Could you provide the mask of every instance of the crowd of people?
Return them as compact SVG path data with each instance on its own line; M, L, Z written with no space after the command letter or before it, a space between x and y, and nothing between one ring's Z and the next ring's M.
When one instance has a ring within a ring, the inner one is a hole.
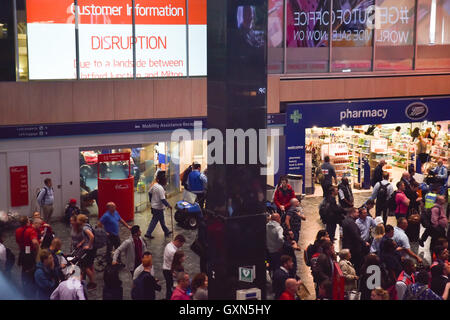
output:
M52 195L51 183L46 182L46 186L39 192L40 204L49 203L41 208L47 219L43 219L39 211L34 212L32 217L23 216L19 218L20 225L15 232L16 243L19 249L17 264L21 269L21 290L25 299L52 300L88 300L88 292L97 288L96 276L94 262L101 248L106 247L105 257L106 265L103 275L103 300L123 300L123 289L120 272L125 268L127 276L132 280L131 298L135 300L156 300L156 291L161 291L160 281L155 276L152 255L141 233L139 225L131 225L122 219L113 202L107 203L105 212L98 221L95 227L89 222L89 216L82 213L76 205L76 200L72 199L68 203L64 217L70 230L70 252L63 253L63 243L49 223L51 216L50 202L45 200ZM166 300L206 300L208 296L208 279L206 273L198 273L192 278L184 269L185 253L181 250L186 241L184 235L178 234L165 247L162 268L166 289L165 296ZM149 225L150 235L156 225L155 220L165 227L164 221L155 209L169 205L164 195L158 188L164 186L165 174L162 170L158 174L151 190L153 220ZM0 234L0 269L7 277L11 277L11 271L16 259L9 255L12 251L3 245L3 238ZM121 242L119 233L120 223L130 231L130 237ZM166 237L173 232L166 230ZM3 259L7 250L8 257Z
M448 259L448 244L450 233L448 226L449 209L447 170L440 160L436 168L430 169L436 177L427 189L422 187L414 179L415 171L411 166L394 186L390 181L389 172L382 170L386 163L382 158L374 171L372 180L373 192L361 207L355 207L352 189L347 178L343 177L337 187L333 183L337 183L336 172L327 155L320 171L323 194L323 200L319 206L319 215L325 228L317 233L315 241L304 250L304 261L311 270L317 299L408 300L447 300L450 288L448 277L450 266ZM267 246L267 259L269 263L275 299L295 299L295 293L301 283L296 275L297 261L295 254L291 256L291 248L297 248L301 223L306 218L287 178L282 177L273 197L277 209L270 217L266 226ZM427 237L431 237L429 248L431 261L424 261L424 255L418 255L418 248L410 245L414 242L424 248ZM336 229L340 232L340 252L335 251ZM388 224L388 216L395 216L396 223ZM376 270L378 279L373 283L374 270ZM419 238L421 224L425 230ZM370 213L375 207L375 214Z
M422 192L411 170L402 174L401 180L394 185L390 181L389 173L383 170L386 161L381 161L375 171L372 194L361 207L355 207L353 192L348 180L344 177L336 187L333 183L337 182L335 170L326 157L322 170L324 199L319 206L319 214L324 228L318 232L314 241L303 252L304 263L310 268L317 300L347 299L378 300L447 300L450 290L448 252L448 213L447 182L441 179L435 181L426 192ZM88 298L88 292L97 288L94 261L100 248L106 247L105 255L107 263L103 276L103 300L123 300L122 282L119 275L123 267L133 283L130 297L137 300L154 300L163 287L155 276L153 257L144 237L151 239L153 230L159 222L167 238L172 232L164 224L164 208L170 206L165 197L164 187L166 183L164 171L159 171L150 189L150 199L153 217L143 238L139 225L131 225L122 219L114 203L110 202L95 227L89 223L89 217L79 210L74 199L70 199L64 219L69 222L71 242L69 254L62 252L62 243L49 223L51 208L43 207L46 218L42 219L40 211L33 213L32 217L20 217L20 227L14 232L19 250L18 265L22 268L21 280L24 295L30 299L59 299L80 300ZM302 222L307 219L300 200L296 196L287 177L282 177L275 191L273 200L276 210L268 215L266 227L266 243L267 263L274 299L295 300L305 286L297 274L299 263L297 256ZM182 248L187 240L179 233L165 247L161 268L165 285L165 300L205 300L208 296L208 281L204 260L200 272L191 279L184 266L186 255ZM185 182L189 189L204 197L206 181L198 165L193 164ZM428 237L431 237L429 249L432 260L427 263L410 244L416 242L423 247ZM40 202L50 207L51 183L45 183L49 190L40 192ZM130 236L122 242L119 233L120 223L130 231ZM7 274L12 269L6 258L1 258L0 267ZM0 258L8 256L0 235ZM337 229L340 235L339 252L335 250ZM387 223L390 216L395 216L396 223ZM420 223L426 229L419 238ZM204 233L200 225L198 238Z
M353 193L347 179L343 178L337 187L332 185L332 180L337 180L334 168L329 162L329 158L325 156L325 162L322 166L323 179L322 184L324 198L319 208L320 217L326 228L318 232L316 240L305 252L305 262L310 266L315 285L316 294L319 299L323 298L322 293L328 291L322 289L329 287L336 290L329 290L326 299L335 299L340 296L335 293L343 286L343 296L348 299L432 300L447 300L450 287L448 280L449 265L448 260L448 242L450 235L448 224L449 208L447 170L440 159L437 167L429 170L436 176L429 188L421 188L414 178L414 168L409 168L408 172L404 172L394 188L390 180L389 173L382 170L386 163L382 158L374 172L372 180L373 192L369 199L359 208L354 207ZM431 260L428 264L411 246L411 242L417 242L423 248L428 237L432 237L429 249ZM337 254L334 249L336 227L339 225L341 232L341 251ZM370 281L374 270L380 270L376 289ZM395 216L397 222L393 225L388 224L388 216ZM419 238L421 223L425 230ZM374 217L369 211L375 206Z

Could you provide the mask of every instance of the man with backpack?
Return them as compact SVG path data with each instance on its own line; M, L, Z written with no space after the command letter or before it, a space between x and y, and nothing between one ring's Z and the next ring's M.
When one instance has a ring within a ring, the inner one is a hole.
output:
M69 227L70 223L70 218L71 216L75 216L81 213L81 212L80 208L75 204L77 203L76 199L71 198L73 199L70 199L68 204L66 207L64 215L64 220L65 222Z
M40 191L37 197L37 202L40 208L42 216L43 216L43 220L49 223L54 209L53 207L54 199L54 194L52 186L52 182L50 178L46 178L44 181L44 186Z
M346 214L345 210L340 206L336 203L336 197L338 193L337 188L332 185L329 190L331 194L323 200L319 207L319 213L323 223L326 224L326 229L329 235L332 242L335 240L335 233L337 224L340 224L344 218Z
M383 172L382 177L383 177L382 181L377 182L374 186L373 192L370 198L372 200L376 200L376 216L382 216L384 225L386 225L388 216L389 204L389 200L393 194L394 190L393 186L389 182L389 172Z
M197 162L193 162L192 165L190 165L184 170L180 176L181 184L184 188L185 190L190 191L189 188L188 183L188 179L189 175L192 171L193 167L196 163ZM155 175L155 180L156 178L156 173Z
M89 279L89 282L87 286L87 290L92 290L96 289L97 285L95 281L95 276L94 261L96 254L97 249L94 245L94 241L95 237L93 228L88 224L88 217L82 213L77 216L77 223L82 231L82 236L83 240L79 244L84 250L85 254L80 264L80 268L82 269L82 281L86 275Z
M333 180L333 178L335 183L337 182L337 178L334 166L330 163L330 158L328 155L324 157L324 162L321 166L321 173L323 174L323 178L321 182L321 184L323 192L323 197L326 198L330 195L330 187L332 186Z

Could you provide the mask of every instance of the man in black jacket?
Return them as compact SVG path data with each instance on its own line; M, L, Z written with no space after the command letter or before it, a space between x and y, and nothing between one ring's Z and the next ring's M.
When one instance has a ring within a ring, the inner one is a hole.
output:
M324 240L321 246L322 253L320 253L316 261L312 263L311 268L312 270L313 280L315 284L316 296L320 295L319 294L319 286L322 282L327 280L332 281L333 277L334 267L334 263L337 259L335 250L332 241Z
M342 225L343 231L342 248L350 249L351 255L351 261L354 265L357 275L359 275L360 269L362 264L363 256L363 248L369 246L369 243L365 242L361 237L360 229L359 228L355 221L359 217L358 209L353 208L345 219L343 220Z
M152 266L152 257L151 253L147 251L143 255L142 260L142 264L144 268L143 272L133 281L132 296L132 300L155 300L155 291L160 291L161 287L156 279L152 276L151 272Z
M352 208L354 205L354 199L351 187L349 183L349 181L347 177L343 177L340 184L338 186L338 193L339 203L342 208Z
M345 211L342 207L337 204L336 199L338 192L336 187L332 186L330 189L330 195L325 199L327 207L326 212L326 220L325 218L326 230L330 237L331 241L335 241L335 233L337 224L340 224L345 216Z
M276 270L273 275L272 285L274 293L274 298L276 301L285 290L285 283L288 278L298 278L293 272L294 267L294 263L291 257L286 255L282 255L280 261L281 259L281 267Z
M383 167L386 163L387 162L383 159L382 158L379 162L379 163L374 170L372 179L371 184L373 188L377 182L381 182L383 180L382 175L383 171Z

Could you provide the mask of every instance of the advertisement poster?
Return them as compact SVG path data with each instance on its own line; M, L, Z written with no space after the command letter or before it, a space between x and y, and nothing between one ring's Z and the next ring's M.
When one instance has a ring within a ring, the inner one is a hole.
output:
M28 172L27 166L16 166L14 167L10 167L10 181L11 207L27 206L29 201L28 186Z
M191 76L206 76L206 0L191 1L188 8L185 0L136 0L134 9L135 23L135 32L133 36L133 8L131 0L79 0L76 7L73 0L27 0L28 43L30 66L30 79L76 79L76 44L78 40L80 79L133 78L134 63L136 63L136 77L182 77L188 75L188 65ZM133 57L133 47L136 47L136 62ZM78 38L76 38L75 28L78 24ZM188 50L192 57L188 64Z

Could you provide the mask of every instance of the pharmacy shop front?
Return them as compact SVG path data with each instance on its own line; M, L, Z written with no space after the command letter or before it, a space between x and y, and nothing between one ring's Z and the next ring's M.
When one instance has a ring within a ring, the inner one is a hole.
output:
M318 182L316 173L323 161L325 155L329 155L332 163L335 167L338 181L343 177L348 177L354 189L370 189L373 170L383 158L387 164L382 169L389 172L392 181L398 181L405 170L412 165L418 173L436 166L438 159L448 165L449 154L450 97L435 97L431 98L418 98L387 100L367 100L303 104L293 103L287 105L285 134L286 138L285 157L285 173L303 175L303 193L322 195L317 186ZM419 143L419 133L426 143L427 163L421 163L417 148Z

